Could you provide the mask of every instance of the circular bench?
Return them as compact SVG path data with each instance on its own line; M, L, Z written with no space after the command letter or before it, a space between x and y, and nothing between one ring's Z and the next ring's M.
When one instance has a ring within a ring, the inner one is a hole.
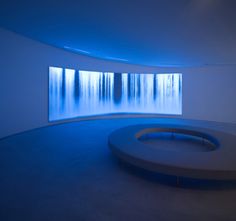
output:
M135 166L156 172L163 173L171 175L178 176L202 179L227 180L236 180L236 135L210 129L186 126L155 124L141 124L118 129L108 136L108 144L113 153L119 158ZM198 139L202 140L202 145L209 145L212 147L207 151L178 151L165 147L168 143L168 146L175 145L175 141L172 141L164 143L163 147L157 147L153 145L144 143L139 139L146 134L153 133L160 133L166 132L170 133L174 136L177 134L187 135L195 137Z

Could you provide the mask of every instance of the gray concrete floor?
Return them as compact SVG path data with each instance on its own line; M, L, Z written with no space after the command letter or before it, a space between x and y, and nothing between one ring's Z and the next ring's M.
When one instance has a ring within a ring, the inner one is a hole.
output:
M175 186L175 178L171 177L148 173L131 167L120 162L111 154L107 144L107 137L115 129L132 124L164 122L209 127L227 131L236 134L236 129L235 125L220 124L207 122L170 119L131 118L133 119L115 119L84 121L65 124L37 129L0 140L0 221L29 221L59 221L64 220L71 221L78 220L93 221L140 220L151 221L180 220L235 221L236 217L236 185L232 183L225 185L225 183L212 183L183 179L180 187Z

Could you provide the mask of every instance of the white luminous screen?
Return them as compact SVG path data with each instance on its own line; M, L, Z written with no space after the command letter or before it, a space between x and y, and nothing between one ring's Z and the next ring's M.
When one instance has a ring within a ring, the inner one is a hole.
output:
M96 115L116 113L141 113L164 114L171 114L178 115L182 114L182 74L176 73L157 74L129 73L98 72L67 69L56 67L49 67L49 121L59 120L78 117Z

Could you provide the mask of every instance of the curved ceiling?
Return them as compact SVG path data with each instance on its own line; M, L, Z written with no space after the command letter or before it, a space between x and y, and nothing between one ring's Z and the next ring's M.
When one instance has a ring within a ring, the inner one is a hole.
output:
M36 40L77 53L105 59L152 66L190 66L213 65L221 65L236 64L236 1L232 0L140 0L79 0L75 1L69 0L40 1L24 0L1 0L0 7L0 26Z

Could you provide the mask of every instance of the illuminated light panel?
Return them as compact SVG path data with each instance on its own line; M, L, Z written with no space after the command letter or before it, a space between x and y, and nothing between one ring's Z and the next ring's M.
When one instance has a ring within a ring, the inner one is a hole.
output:
M116 113L141 113L164 114L173 114L178 115L182 114L182 74L177 73L159 74L118 73L107 72L78 71L71 69L66 69L55 67L49 67L49 120L51 121L86 116Z

